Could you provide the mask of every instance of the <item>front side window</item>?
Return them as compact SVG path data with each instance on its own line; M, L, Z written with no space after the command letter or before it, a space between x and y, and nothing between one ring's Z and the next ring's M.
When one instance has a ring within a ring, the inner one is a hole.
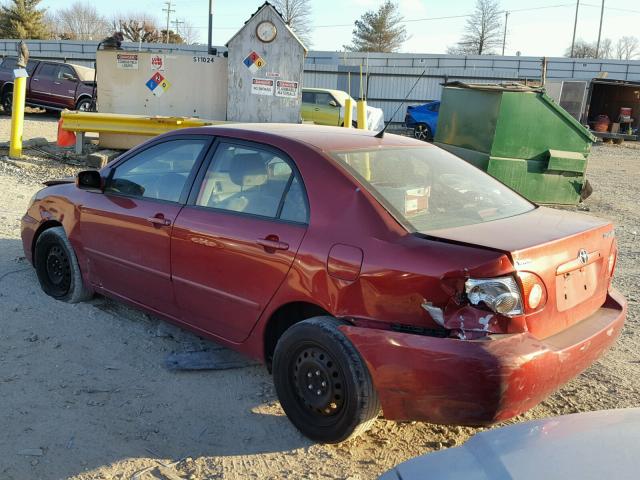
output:
M216 209L304 223L307 219L307 201L301 183L288 160L270 150L242 145L236 145L222 142L219 146L206 173L195 202L196 205Z
M67 76L71 75L71 77L75 78L75 75L73 70L69 67L60 67L57 73L57 79L60 80L70 80L70 78L65 78L65 74L67 74Z
M182 139L166 141L148 148L134 155L117 167L105 189L106 192L144 198L178 202L185 187L188 177L206 146L208 141L204 139Z
M332 156L350 172L397 220L411 231L426 233L440 229L476 224L522 214L535 208L531 203L490 176L450 153L435 147L384 148L368 151L359 150L334 152Z
M316 103L317 105L326 106L334 106L329 104L333 99L334 103L336 103L332 96L330 94L326 93L317 93L316 96Z

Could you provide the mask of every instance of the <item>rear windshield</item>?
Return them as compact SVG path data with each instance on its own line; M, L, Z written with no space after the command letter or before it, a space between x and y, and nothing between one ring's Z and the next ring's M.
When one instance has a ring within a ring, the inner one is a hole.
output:
M404 148L385 148L373 150L339 151L331 153L394 217L410 231L425 233L438 229L477 224L522 214L536 208L531 203L490 176L459 158L437 147L427 146Z

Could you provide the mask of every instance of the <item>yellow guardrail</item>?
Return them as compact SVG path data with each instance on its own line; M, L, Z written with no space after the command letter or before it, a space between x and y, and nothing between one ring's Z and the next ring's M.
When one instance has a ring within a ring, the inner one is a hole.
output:
M65 111L61 113L62 122L61 129L68 131L83 133L87 132L150 136L159 135L176 129L216 125L230 123L225 121L204 120L199 118L187 117L149 116L121 114L92 112Z

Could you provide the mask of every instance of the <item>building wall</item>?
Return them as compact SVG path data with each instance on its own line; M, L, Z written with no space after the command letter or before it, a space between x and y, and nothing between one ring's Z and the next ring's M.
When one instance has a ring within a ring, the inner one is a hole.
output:
M228 44L228 82L227 119L231 121L254 122L275 122L296 123L300 122L301 93L304 58L304 48L286 27L280 16L268 5L257 12ZM256 37L256 27L261 21L272 21L277 27L277 36L271 43L264 43ZM243 61L253 52L257 53L266 63L257 72L252 72ZM278 81L295 82L296 87L292 97L277 96L277 85ZM272 93L258 94L251 83L255 81L272 83Z

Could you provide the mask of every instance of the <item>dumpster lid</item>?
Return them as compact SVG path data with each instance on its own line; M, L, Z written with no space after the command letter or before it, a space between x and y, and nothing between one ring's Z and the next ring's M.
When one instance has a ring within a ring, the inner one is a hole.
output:
M473 83L468 83L460 81L452 81L441 84L446 87L453 87L473 89L477 90L496 91L536 92L544 92L544 87L533 87L517 82L489 83L485 84Z

